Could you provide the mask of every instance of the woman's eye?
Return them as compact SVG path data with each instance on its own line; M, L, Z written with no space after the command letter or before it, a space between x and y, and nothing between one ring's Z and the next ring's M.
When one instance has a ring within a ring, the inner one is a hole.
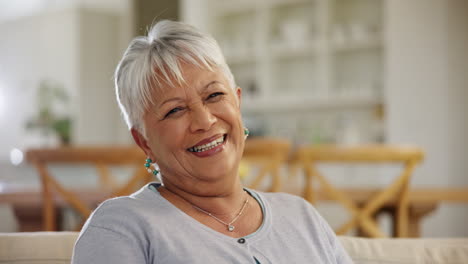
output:
M166 118L174 114L183 110L183 108L181 107L177 107L172 109L163 117Z
M222 94L223 95L225 94L222 92L217 92L210 94L207 99L210 100L215 100L221 98Z

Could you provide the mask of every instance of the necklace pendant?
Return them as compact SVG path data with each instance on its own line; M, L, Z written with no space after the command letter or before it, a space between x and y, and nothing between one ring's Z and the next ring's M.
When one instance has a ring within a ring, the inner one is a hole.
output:
M228 225L228 230L229 232L233 232L235 228L233 225Z

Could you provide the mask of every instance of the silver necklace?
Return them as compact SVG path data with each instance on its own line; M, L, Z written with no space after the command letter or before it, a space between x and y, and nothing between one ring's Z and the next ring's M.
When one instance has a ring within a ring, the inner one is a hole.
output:
M248 196L238 214L228 223L220 219L211 213L195 205L191 204L194 208L201 212L206 214L219 222L223 224L228 228L226 229L230 232L232 232L235 230L235 226L232 224L238 220L238 219L242 214L248 204L249 198L248 200Z

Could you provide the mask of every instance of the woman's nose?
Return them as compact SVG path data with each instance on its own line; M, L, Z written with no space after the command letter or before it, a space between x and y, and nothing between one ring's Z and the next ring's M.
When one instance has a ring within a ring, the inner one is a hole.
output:
M192 108L192 118L190 126L191 132L205 131L209 130L216 121L217 120L215 116L211 113L210 109L204 105L201 105L196 107Z

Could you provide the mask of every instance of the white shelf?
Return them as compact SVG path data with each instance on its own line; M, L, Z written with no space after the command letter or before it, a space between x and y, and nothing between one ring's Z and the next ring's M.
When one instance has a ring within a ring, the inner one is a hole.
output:
M322 47L321 47L319 42L306 42L298 46L294 46L285 44L273 46L270 47L270 52L272 57L276 59L292 59L300 57L300 58L316 56L324 52Z
M276 99L245 99L243 103L242 110L243 114L260 114L264 113L275 114L293 114L297 112L312 111L325 111L348 110L369 109L373 110L383 104L382 99L369 97L349 97L347 98L319 99L300 98L282 99L280 98Z
M245 118L262 116L267 124L279 114L289 120L297 120L297 115L320 116L331 119L323 123L337 123L333 116L359 112L351 122L364 123L381 122L381 120L373 120L376 107L382 107L384 100L370 96L383 94L385 44L381 30L383 27L385 0L197 0L184 0L200 8L198 16L190 16L190 23L198 25L214 35L224 50L227 62L235 75L236 81L244 90L242 109ZM299 124L288 124L294 127Z
M238 0L234 1L230 0L218 0L213 2L212 1L213 5L212 7L216 9L217 11L210 15L218 17L219 18L224 16L228 16L232 15L249 13L253 12L257 9L259 1L245 0Z
M266 2L266 6L271 8L282 7L286 5L300 5L309 4L317 2L317 0L267 0Z
M363 41L350 41L345 43L337 44L333 44L333 50L336 52L347 52L371 50L374 49L383 48L383 43L381 39L377 38L367 40Z

